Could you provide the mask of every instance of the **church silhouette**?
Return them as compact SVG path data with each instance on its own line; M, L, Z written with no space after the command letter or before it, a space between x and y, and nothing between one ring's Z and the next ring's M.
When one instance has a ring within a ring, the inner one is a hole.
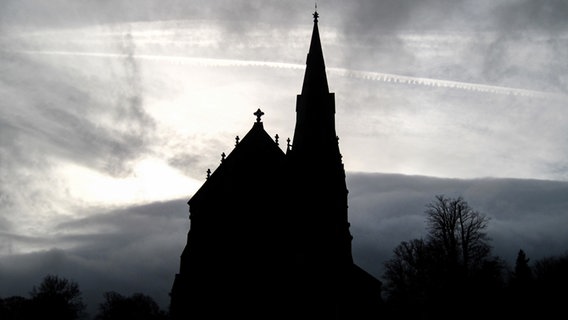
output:
M259 109L254 113L256 120L248 133L241 140L237 137L234 149L227 155L223 154L221 163L214 172L208 171L207 180L188 202L191 222L186 245L181 255L180 268L176 275L170 294L170 313L173 319L224 319L228 318L259 319L374 319L381 311L381 282L355 264L352 257L348 215L348 192L335 124L335 96L329 91L316 11L302 89L296 100L296 122L292 141L288 139L285 153L279 145L278 136L273 139L264 129L262 119L263 112Z

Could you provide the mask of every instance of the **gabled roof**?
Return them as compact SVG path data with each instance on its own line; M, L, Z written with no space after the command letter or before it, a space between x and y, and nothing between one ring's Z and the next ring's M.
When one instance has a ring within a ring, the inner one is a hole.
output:
M235 188L238 183L238 188L257 188L263 186L255 186L255 184L264 182L264 177L274 174L274 170L283 170L283 164L285 160L285 154L280 148L277 143L264 129L263 124L258 116L256 121L251 129L241 140L237 140L235 147L222 161L218 168L211 174L202 186L193 196L188 202L189 206L210 196L217 197L221 191L230 188Z

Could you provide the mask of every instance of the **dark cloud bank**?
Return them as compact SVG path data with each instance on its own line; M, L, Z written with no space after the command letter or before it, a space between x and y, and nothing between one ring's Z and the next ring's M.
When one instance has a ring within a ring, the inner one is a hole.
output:
M462 196L473 208L490 217L488 233L492 239L493 253L513 264L519 249L523 249L532 261L548 256L562 254L568 250L568 234L564 231L568 221L568 182L509 179L481 179L465 180L386 174L349 173L347 178L350 192L350 217L354 256L357 263L374 275L382 277L382 263L391 257L392 249L402 241L423 237L425 233L425 205L440 193L450 197ZM35 240L54 243L54 250L0 257L0 297L15 295L27 296L33 285L37 285L45 274L50 273L73 279L79 283L91 313L95 313L103 292L112 290L125 294L140 292L151 295L166 309L168 304L168 293L179 264L179 257L184 246L189 225L187 199L174 200L91 213L90 217L59 224L55 238ZM23 239L10 239L17 242Z

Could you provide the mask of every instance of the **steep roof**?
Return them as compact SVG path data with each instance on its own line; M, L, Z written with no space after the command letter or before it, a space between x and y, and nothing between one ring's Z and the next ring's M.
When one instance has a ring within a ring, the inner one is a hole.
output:
M233 188L246 189L256 189L265 187L259 184L271 183L267 179L267 177L273 176L276 170L282 170L285 158L285 154L280 148L275 140L265 131L259 116L263 114L260 109L254 114L257 115L257 120L249 131L242 139L238 140L233 150L224 158L219 166L208 178L202 186L193 196L187 204L191 205L210 197L218 197L220 192L230 192Z

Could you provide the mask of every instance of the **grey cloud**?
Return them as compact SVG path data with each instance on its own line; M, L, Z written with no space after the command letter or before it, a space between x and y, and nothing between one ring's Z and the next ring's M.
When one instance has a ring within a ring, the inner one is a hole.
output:
M53 155L77 161L114 175L119 175L128 170L127 162L139 156L154 129L154 122L145 112L142 105L142 95L138 71L133 58L128 59L123 70L116 69L111 88L102 78L96 78L86 73L76 72L72 63L62 68L56 65L51 65L48 59L30 55L3 53L2 66L5 71L0 79L7 89L7 96L0 116L12 125L2 127L3 135L26 140L25 148L29 151L17 150L4 151L11 155L34 156L33 150L38 147L44 155ZM108 117L114 127L100 123L102 117ZM24 146L8 141L3 148Z
M342 23L347 33L351 35L364 35L374 34L379 31L382 33L390 33L397 30L402 26L406 25L411 21L413 8L419 3L411 1L396 1L398 0L376 1L365 0L348 3L343 1L335 1L334 6L329 6L337 10L336 14L338 20Z
M267 22L274 21L281 23L287 23L294 19L295 12L312 8L313 4L308 5L303 1L262 1L258 0L250 1L228 1L224 0L208 1L205 5L202 1L192 0L185 1L181 0L127 0L105 1L91 1L55 0L48 3L40 0L5 0L0 5L0 20L6 25L11 25L31 27L71 27L100 24L160 20L209 19L215 20L238 29L246 26L243 21L260 19Z
M527 146L527 150L512 150L519 153L517 160L527 162L537 156L529 151L530 148L552 152L553 159L550 164L540 161L538 171L547 170L548 166L558 171L563 165L557 161L565 151L561 146L554 152L545 140L557 140L558 133L551 133L562 125L561 120L547 125L548 115L560 110L559 105L546 106L546 101L493 98L458 90L440 90L434 88L403 87L399 84L391 85L372 81L343 81L340 84L335 78L332 83L344 85L345 89L337 90L337 98L345 102L338 105L338 108L348 105L351 109L364 109L366 118L378 121L372 125L351 126L360 130L368 130L367 134L374 134L377 126L387 126L391 131L396 129L396 123L406 119L420 119L420 116L432 111L440 116L437 119L425 119L424 123L432 123L432 126L447 126L452 135L431 137L449 145L461 145L460 137L469 138L472 130L477 143L471 146L489 145L482 150L474 150L482 155L506 156L512 148ZM326 57L330 57L329 65L417 75L453 80L456 79L485 83L488 80L495 85L519 85L524 88L549 89L553 79L559 89L565 81L561 72L554 73L553 70L561 70L562 59L548 60L551 50L538 46L540 54L527 63L523 59L508 59L515 54L515 48L524 46L511 40L509 43L496 42L493 50L485 51L494 39L493 36L471 42L470 40L456 40L458 36L444 40L443 48L446 50L438 50L437 44L419 55L420 51L409 50L409 40L396 35L383 35L379 29L353 38L332 38ZM118 87L125 86L117 92L102 80L91 85L90 95L84 93L71 95L76 102L109 94L105 90L110 90L113 97L118 96L112 105L121 105L114 109L102 109L110 112L118 125L129 126L125 132L114 132L111 128L107 138L105 133L101 133L99 147L92 139L73 139L71 141L86 141L94 144L93 153L86 152L86 159L92 159L93 166L118 176L128 175L129 160L152 138L145 136L147 128L152 128L151 119L145 119L142 104L145 98L139 94L142 89L139 81L140 69L131 58L133 53L142 50L150 54L155 47L138 43L136 29L122 29L119 25L115 31L125 34L113 49L127 55L120 65L110 64L111 73L116 73L116 77L129 73L129 80ZM293 52L278 57L284 61L297 60L303 64L304 53L298 54L299 48L280 50L289 43L296 43L301 39L287 39L284 44L278 44L277 38L270 37L273 31L259 29L255 35L235 36L235 42L224 43L217 49L208 47L199 52L205 55L219 55L228 59L237 57L248 59L274 58L274 52ZM222 148L199 152L194 156L181 152L171 157L170 163L188 174L188 168L180 168L184 163L190 165L202 160L203 167L196 166L192 176L201 177L203 171L218 160L203 160L208 154L216 155L223 151ZM252 79L229 69L223 75L226 79L245 82ZM251 43L238 44L240 38L262 39L264 44L260 51L257 47L246 47ZM507 132L513 123L528 125L526 119L536 120L532 129L528 127ZM404 145L404 141L397 148L413 148L413 158L415 155L423 158L425 164L431 156L417 153L419 147ZM489 130L497 134L489 141L479 141L484 138L479 130ZM536 138L538 143L526 144L529 139L519 138L528 135ZM335 20L324 26L321 29L335 30ZM306 38L301 41L307 44L309 36L310 22L306 23ZM542 116L535 116L537 109L549 108ZM416 40L416 46L425 41L428 45L439 40ZM96 157L94 150L104 151L106 158ZM498 114L499 116L481 119L480 115ZM148 27L150 31L154 25L139 24L136 28ZM365 34L372 38L361 47ZM178 30L180 34L192 32L191 28ZM160 47L159 50L168 53L169 47ZM430 120L448 120L448 122L425 122ZM482 163L486 157L474 155ZM120 119L136 119L133 122L120 121ZM408 5L402 4L404 10L410 10ZM519 119L519 116L529 115L529 118ZM529 111L528 105L533 104L533 111ZM521 121L507 121L512 117ZM430 2L435 8L439 2ZM255 94L262 91L258 85ZM100 104L99 100L92 103L95 106ZM348 97L343 99L340 90ZM186 145L179 150L189 150ZM468 149L460 157L467 156ZM473 110L480 110L476 116ZM521 166L523 172L530 172ZM364 96L365 100L355 101ZM371 171L379 167L371 166ZM462 165L449 164L451 167ZM115 79L109 77L109 83ZM474 116L474 119L462 115ZM564 46L557 45L559 50Z
M495 11L496 15L497 25L507 32L516 33L535 31L549 33L558 33L568 31L568 21L565 19L568 14L568 2L561 0L524 0L520 1L510 1L503 4L499 5Z
M560 31L565 30L561 18L566 6L562 1L528 1L515 2L426 0L422 1L380 1L360 0L351 2L339 1L320 3L322 34L334 35L323 47L334 53L327 55L329 65L356 69L479 82L489 82L496 85L515 86L545 91L553 86L554 90L564 90L567 80L562 71L568 70L568 65L561 57L565 56L567 47ZM194 53L201 56L255 60L274 59L274 52L285 53L288 60L303 63L304 55L290 49L288 45L301 40L290 38L290 31L303 25L308 33L310 28L312 5L298 1L211 1L204 5L195 1L173 1L159 2L151 0L74 4L66 5L67 1L59 0L43 12L46 17L55 17L59 14L97 16L95 25L122 22L159 21L179 19L201 21L221 32L212 40L224 49L214 47L200 48L169 48L167 52ZM35 6L32 0L20 4L10 1L11 5L6 5L8 11L21 7L30 8ZM187 43L187 35L192 33L191 28L169 39ZM538 31L536 37L531 37L518 31L527 29ZM536 51L527 59L521 52L528 52L530 47ZM143 48L151 53L165 48ZM34 21L33 13L28 20Z
M169 165L177 169L184 174L190 177L200 180L204 179L207 168L214 171L219 164L221 153L229 154L233 146L228 143L217 138L207 138L192 136L194 137L187 137L178 145L168 146L172 152L171 156L167 159ZM199 145L194 143L194 141L200 141Z
M70 191L61 178L53 174L60 164L73 164L87 167L115 177L123 177L131 173L131 163L146 153L155 127L153 119L144 111L139 75L133 59L125 65L105 65L105 61L99 61L108 73L99 73L95 76L88 71L100 66L86 64L80 60L67 59L64 66L40 55L20 54L2 51L0 55L0 67L3 71L0 77L0 156L2 164L0 175L0 192L3 204L0 208L0 216L7 221L2 228L5 232L23 231L30 222L43 226L48 215L54 219L71 206L76 199L68 197ZM1 39L6 46L2 49L11 49L12 42ZM16 242L1 249L8 250L18 247ZM40 214L34 214L38 209Z
M414 173L460 177L496 176L503 177L527 177L563 180L566 175L562 170L566 165L567 146L565 125L568 120L564 108L566 99L559 100L488 93L469 90L449 89L368 81L337 80L333 79L333 83L343 89L337 90L337 128L346 165L349 170ZM366 146L362 151L361 144Z
M51 244L54 249L27 254L3 255L0 259L0 281L4 284L0 289L0 296L21 295L26 296L31 287L38 284L43 276L50 273L73 279L79 283L92 316L96 310L97 304L103 300L102 292L114 290L126 294L141 292L148 294L158 301L164 309L169 304L168 295L179 261L189 227L187 199L178 199L165 202L160 202L117 209L91 208L91 215L85 218L64 222L53 229L55 235L41 239L26 239L12 235L0 235L15 241L40 241Z
M69 0L56 0L48 2L37 0L5 0L0 5L3 24L19 24L38 27L65 26L159 20L198 19L210 19L229 26L238 31L247 26L246 21L260 21L276 25L287 25L306 22L306 17L313 11L313 3L298 0L282 1L271 0L267 1L222 0L210 1L205 6L201 1L163 0L128 0L85 2L80 2ZM351 33L358 34L369 32L390 32L397 30L410 28L419 30L464 27L489 27L500 26L505 29L517 30L526 28L559 29L566 27L565 14L568 9L564 0L552 0L542 1L536 0L510 1L426 0L422 1L406 0L397 0L375 1L371 0L343 1L334 0L318 3L323 21L339 23Z
M209 164L204 161L204 156L201 155L201 153L196 154L194 153L179 153L174 155L168 160L168 164L179 170L188 176L200 179L203 178L204 174L203 168L210 166L210 165L214 163Z
M568 26L565 17L568 10L568 6L564 0L548 0L544 1L534 0L508 1L474 0L427 0L423 1L405 0L391 0L383 1L361 0L347 3L336 1L331 5L325 7L339 16L338 20L342 21L346 30L354 34L399 32L420 30L427 33L445 31L485 31L498 30L515 33L530 30L537 30L541 32L551 32L565 31Z
M69 221L62 223L56 227L56 230L81 230L82 228L94 226L97 227L107 227L111 226L124 227L128 224L134 227L126 230L129 233L145 235L152 229L164 227L164 224L168 224L172 219L183 218L187 217L179 212L181 208L187 210L187 200L179 199L162 202L158 202L116 209L94 208L88 209L89 216L87 217Z
M533 261L547 256L563 254L568 248L568 237L563 228L568 222L568 183L564 182L540 180L504 179L445 179L420 176L410 176L387 174L373 174L351 173L348 177L348 182L350 205L350 219L352 226L354 259L361 260L361 265L378 277L382 276L382 263L392 257L392 249L401 242L426 236L424 206L433 201L436 194L443 194L449 197L461 196L476 210L490 217L488 232L495 254L513 266L518 250L523 249Z
M560 0L537 1L533 0L523 0L498 3L488 13L486 20L491 21L491 30L495 36L480 48L485 47L486 56L481 69L486 80L493 83L500 83L504 85L531 88L538 90L561 92L565 93L567 80L565 76L568 66L565 57L568 49L566 37L568 30L568 24L565 18L568 13L568 2Z
M78 255L57 249L47 251L3 257L0 263L0 279L3 285L0 291L0 296L5 297L16 295L28 297L31 289L39 284L46 274L54 274L77 282L83 295L83 299L87 306L87 311L92 317L96 314L98 306L103 300L103 292L114 291L127 295L138 292L149 295L157 301L162 308L166 309L169 303L167 295L171 287L176 270L167 266L160 269L152 268L142 259L133 258L132 253L128 256L133 260L131 265L117 263L113 261L107 261L88 259ZM159 254L159 251L153 253Z
M537 34L507 33L505 34L498 34L494 40L480 46L481 48L485 48L483 64L479 68L485 81L505 86L524 88L549 92L559 92L566 93L566 86L567 80L565 75L568 70L568 64L563 58L568 52L567 40L563 37L550 34Z
M342 45L336 47L328 45L335 51L329 60L332 64L357 69L480 83L547 91L565 91L567 80L565 76L568 66L565 58L567 49L565 35L567 29L565 16L566 6L565 1L509 1L505 2L483 1L456 1L430 0L426 1L359 1L346 3L342 5L331 5L333 12L339 17L323 24L322 31L337 27L340 32Z
M30 27L73 27L101 23L114 23L128 21L147 20L150 16L161 13L161 8L171 8L171 5L177 6L182 1L164 1L144 0L136 1L128 0L106 1L88 1L56 0L47 2L39 0L4 0L0 5L0 20L6 25L12 25Z

